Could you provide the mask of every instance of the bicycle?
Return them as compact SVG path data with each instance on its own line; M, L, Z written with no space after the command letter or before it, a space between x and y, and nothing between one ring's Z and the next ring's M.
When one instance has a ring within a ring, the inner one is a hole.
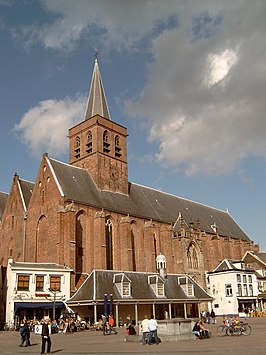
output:
M242 335L242 334L246 336L251 334L251 327L246 323L240 322L240 323L233 325L227 326L229 325L222 325L218 326L217 331L217 335L220 336L238 336Z
M229 327L230 326L228 326L224 324L223 324L217 327L217 336L224 336L228 335L227 332L227 331Z
M248 324L248 323L241 322L237 325L241 332L241 334L246 335L250 335L251 333L251 328Z

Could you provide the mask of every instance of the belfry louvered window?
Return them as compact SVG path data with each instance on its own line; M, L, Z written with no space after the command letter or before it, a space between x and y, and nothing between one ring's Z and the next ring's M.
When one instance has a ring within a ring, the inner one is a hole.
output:
M74 156L76 159L80 158L80 138L78 135L75 139L74 155Z
M106 153L110 153L110 146L108 133L107 129L105 132L104 130L103 137L103 152Z
M88 131L87 137L86 152L88 153L92 153L92 132L90 131Z
M115 138L115 156L116 158L120 158L122 155L122 150L121 150L119 137L118 134Z

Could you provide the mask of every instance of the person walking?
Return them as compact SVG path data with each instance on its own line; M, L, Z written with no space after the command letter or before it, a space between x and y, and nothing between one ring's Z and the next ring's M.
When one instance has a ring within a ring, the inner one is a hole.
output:
M108 322L109 326L109 334L111 334L111 332L114 332L114 334L117 334L117 332L114 328L115 322L113 317L111 313L109 316Z
M146 345L144 344L148 343L149 333L150 332L149 329L149 319L147 315L145 315L143 320L141 324L142 336L142 345Z
M47 344L47 353L50 353L51 349L51 342L49 330L49 323L50 323L48 319L47 319L42 322L42 330L41 334L42 338L41 353L41 354L45 354L46 342Z
M157 333L158 324L156 320L152 314L150 321L149 319L148 327L149 325L149 335L148 344L150 345L152 344L152 340L154 337L156 345L160 344L159 343L159 339Z
M19 346L22 347L23 347L25 342L26 342L26 335L25 320L21 322L20 327L20 335L21 341Z

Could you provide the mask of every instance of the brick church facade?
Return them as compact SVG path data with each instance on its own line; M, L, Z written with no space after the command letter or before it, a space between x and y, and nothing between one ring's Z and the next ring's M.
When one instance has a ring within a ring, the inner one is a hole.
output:
M156 272L156 256L162 254L166 257L167 273L183 273L188 274L205 288L205 271L211 271L224 259L241 259L246 251L258 251L258 245L254 244L234 220L228 212L220 210L128 181L127 148L127 129L111 120L97 59L95 61L88 102L84 118L80 123L69 129L69 164L53 159L46 152L43 156L35 183L27 181L15 174L10 193L0 193L0 265L6 266L9 257L15 261L42 262L58 263L74 270L71 281L71 291L75 292L85 277L94 269L148 272Z

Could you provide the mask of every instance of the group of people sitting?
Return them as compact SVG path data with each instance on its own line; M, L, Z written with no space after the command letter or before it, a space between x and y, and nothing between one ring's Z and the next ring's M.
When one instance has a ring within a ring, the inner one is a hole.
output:
M192 330L192 332L196 337L197 338L201 340L202 339L206 339L210 337L209 330L204 327L204 321L202 320L196 322Z

